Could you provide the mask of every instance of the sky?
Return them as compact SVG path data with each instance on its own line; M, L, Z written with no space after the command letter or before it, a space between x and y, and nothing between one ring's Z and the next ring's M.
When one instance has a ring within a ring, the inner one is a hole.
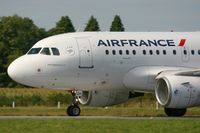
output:
M73 23L77 31L83 31L90 16L92 15L96 18L99 23L100 27L102 31L109 31L110 26L113 19L116 14L120 16L124 25L126 31L172 31L170 30L179 31L200 31L200 0L0 0L0 16L11 16L16 14L23 17L28 17L32 19L36 25L42 28L48 29L53 28L62 16L69 16Z

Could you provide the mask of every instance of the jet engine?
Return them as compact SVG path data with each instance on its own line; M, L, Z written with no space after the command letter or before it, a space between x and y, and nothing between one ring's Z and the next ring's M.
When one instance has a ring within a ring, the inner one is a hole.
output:
M104 91L100 90L102 91L82 91L81 95L79 97L78 95L78 100L81 104L85 105L98 106L102 107L114 105L122 103L128 100L129 96L129 91L125 90L111 90L107 91L103 90Z
M164 106L164 107L169 108L183 109L189 107L196 106L200 105L200 90L199 83L200 81L199 77L186 76L170 75L168 76L164 76L157 78L155 93L156 93L156 97L159 103Z

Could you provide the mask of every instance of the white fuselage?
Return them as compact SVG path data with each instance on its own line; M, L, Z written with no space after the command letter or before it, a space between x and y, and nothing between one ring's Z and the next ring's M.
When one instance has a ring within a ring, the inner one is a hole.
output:
M17 59L9 67L8 72L11 77L16 81L23 84L36 87L40 87L73 90L98 90L121 89L127 89L137 91L153 91L155 84L155 76L159 73L165 70L172 70L194 68L199 68L200 64L200 32L190 32L186 33L182 32L124 32L84 32L82 33L73 33L63 34L47 38L40 41L33 46L33 48L55 48L59 49L60 55L54 56L50 50L51 55L37 54L27 54Z

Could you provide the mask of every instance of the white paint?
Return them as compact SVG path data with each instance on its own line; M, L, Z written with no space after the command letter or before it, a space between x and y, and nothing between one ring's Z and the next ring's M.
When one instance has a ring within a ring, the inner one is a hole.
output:
M80 90L78 91L90 91L90 93L81 93L84 94L94 93L91 98L95 100L94 104L101 103L100 105L107 105L104 103L109 103L110 106L114 103L119 103L128 99L129 92L151 92L155 90L156 82L156 78L165 77L169 72L173 71L173 79L169 79L170 83L176 83L177 80L181 85L183 78L175 75L180 72L186 74L190 74L190 76L198 76L198 72L200 64L200 56L197 51L200 50L200 32L85 32L79 33L71 33L58 35L47 38L40 41L33 46L33 48L54 47L58 48L60 52L59 56L38 54L30 55L25 55L12 62L8 69L8 73L10 77L19 83L35 87L43 87L51 89ZM137 40L138 42L142 40L163 40L162 45L167 42L164 40L172 40L175 46L138 46L128 44L124 44L124 46L106 46L102 45L98 46L99 40L103 40L104 42L107 40ZM178 46L181 40L182 39L186 39L185 45L181 47ZM195 86L198 86L198 79L194 78L193 82ZM186 56L183 55L184 47L187 51L188 55ZM177 105L173 103L173 107L186 107L181 105ZM136 50L136 55L132 55L132 50ZM191 55L191 50L195 50L195 55ZM73 52L73 56L69 53L69 49ZM104 52L107 50L109 51L109 56ZM121 49L123 53L122 55L118 54ZM195 94L195 99L198 98L199 94ZM198 104L193 102L190 106L196 105ZM183 79L186 83L188 78L187 77ZM176 55L173 54L173 50L176 50ZM182 86L174 84L171 86ZM91 99L85 99L84 99L85 102ZM146 54L142 54L145 49ZM151 56L150 51L154 51ZM129 50L129 54L125 53ZM155 53L159 50L159 54ZM165 51L166 55L162 53ZM113 53L115 50L115 56ZM117 97L120 100L116 100ZM105 99L111 99L109 101ZM89 96L85 95L86 98Z
M14 110L15 106L15 101L13 101L12 103L12 107Z
M59 110L61 106L60 105L60 101L58 101L58 105L57 106Z

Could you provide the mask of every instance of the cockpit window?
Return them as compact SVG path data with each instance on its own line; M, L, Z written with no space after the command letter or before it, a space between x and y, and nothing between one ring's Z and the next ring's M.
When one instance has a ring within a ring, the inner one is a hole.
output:
M38 54L40 52L41 48L33 48L26 54Z
M49 48L43 48L41 52L39 53L42 54L47 55L51 55Z
M51 48L53 55L60 55L59 50L56 48Z

